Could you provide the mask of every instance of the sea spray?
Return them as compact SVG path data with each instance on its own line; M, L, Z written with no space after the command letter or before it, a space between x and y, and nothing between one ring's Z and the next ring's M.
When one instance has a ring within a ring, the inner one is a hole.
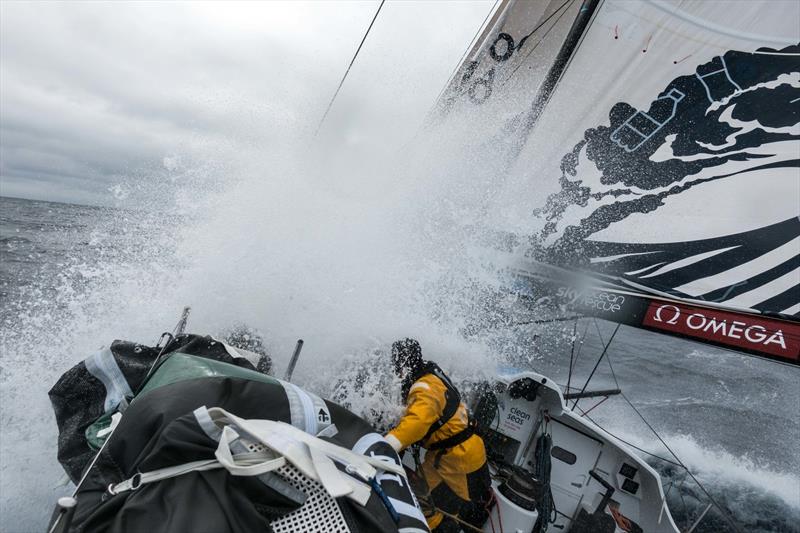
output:
M62 475L55 459L56 430L46 393L63 371L117 337L153 345L161 332L171 330L183 305L193 306L189 331L217 334L240 322L268 334L267 344L277 369L283 369L297 337L307 340L296 374L299 384L347 378L336 365L343 353L361 353L374 337L385 345L401 335L418 337L426 353L458 376L493 366L490 351L481 349L479 339L465 340L461 333L476 294L464 245L471 210L462 203L468 196L476 201L473 212L480 212L481 193L466 193L474 181L468 173L427 175L409 170L416 165L408 158L405 170L381 161L366 167L355 158L348 168L330 174L321 160L308 161L306 147L289 137L286 144L240 151L233 160L227 146L207 151L207 162L192 156L181 163L171 154L163 168L131 174L116 187L119 204L109 209L56 205L52 218L75 217L57 227L39 205L25 206L40 218L36 245L62 247L18 275L20 288L4 306L2 341L2 468L3 530L40 530L48 515L47 507L64 489L54 489ZM451 192L462 191L457 208Z

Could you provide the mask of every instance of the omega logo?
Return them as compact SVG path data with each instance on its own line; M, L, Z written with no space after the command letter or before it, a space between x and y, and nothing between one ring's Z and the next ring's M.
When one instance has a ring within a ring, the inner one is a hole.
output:
M742 340L755 344L761 344L765 346L772 344L778 345L784 350L788 349L782 329L770 330L760 324L749 324L738 320L708 316L702 312L696 311L684 317L679 307L669 304L663 304L657 308L653 314L652 321L678 326L678 329L685 329L704 333L710 337L725 337L729 339Z
M662 305L655 311L654 321L659 322L665 322L669 324L676 324L678 319L680 316L680 310L677 306L671 305ZM666 320L662 320L662 313L665 309L670 311L669 313L665 313L668 317L671 312L672 314L671 318Z

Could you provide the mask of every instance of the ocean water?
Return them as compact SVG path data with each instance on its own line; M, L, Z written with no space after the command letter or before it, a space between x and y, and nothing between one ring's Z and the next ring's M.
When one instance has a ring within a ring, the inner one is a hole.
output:
M489 375L497 362L532 368L565 384L573 330L581 353L571 383L582 385L615 325L587 320L536 327L524 325L465 336L465 323L485 320L468 262L457 245L459 233L441 219L393 215L392 203L413 197L424 207L417 188L382 190L383 204L375 198L320 190L313 181L298 180L289 192L284 183L231 191L222 196L175 195L168 202L116 207L90 207L0 197L0 528L10 533L42 530L56 498L66 490L56 458L56 429L46 393L63 371L117 337L153 344L161 332L172 328L183 305L193 306L190 331L215 334L242 322L262 333L280 371L285 366L296 338L307 341L296 375L300 383L323 391L397 336L413 335L457 380ZM800 532L800 390L798 369L624 327L617 334L609 351L612 368L604 361L591 385L603 389L619 383L625 394L716 499L731 514L742 532ZM588 414L616 436L667 459L668 453L622 397L613 397ZM650 456L651 463L662 472L675 522L685 528L705 507L702 492L682 471ZM734 532L715 509L695 532ZM585 399L580 405L588 410L595 402Z

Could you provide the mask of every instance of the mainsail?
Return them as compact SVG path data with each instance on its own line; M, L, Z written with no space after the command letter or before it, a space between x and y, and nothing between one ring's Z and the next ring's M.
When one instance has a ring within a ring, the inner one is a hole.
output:
M659 332L682 336L800 365L800 48L800 2L763 0L627 1L623 0L531 2L510 0L502 3L444 92L439 107L442 113L502 116L502 128L511 145L507 183L499 201L528 196L539 224L531 233L524 260L514 270L540 296L549 264L589 273L593 284L574 289L557 288L577 310ZM578 305L598 298L626 304L617 306Z

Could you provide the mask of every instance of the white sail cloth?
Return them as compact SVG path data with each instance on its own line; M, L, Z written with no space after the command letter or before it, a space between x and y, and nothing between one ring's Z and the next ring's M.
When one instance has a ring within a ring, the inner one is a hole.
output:
M369 499L372 489L364 480L372 480L379 471L388 472L406 477L402 467L394 463L363 455L321 439L283 422L278 421L240 418L220 408L209 408L202 407L197 410L206 412L197 418L210 419L220 432L219 443L213 460L191 462L146 473L139 473L126 480L109 486L108 493L115 494L137 489L142 485L193 472L224 468L235 476L258 476L275 470L288 463L294 466L305 476L321 484L332 498L347 497L363 506ZM233 454L231 446L239 440L252 452ZM335 463L344 464L346 472L339 470ZM355 474L359 479L347 473Z

